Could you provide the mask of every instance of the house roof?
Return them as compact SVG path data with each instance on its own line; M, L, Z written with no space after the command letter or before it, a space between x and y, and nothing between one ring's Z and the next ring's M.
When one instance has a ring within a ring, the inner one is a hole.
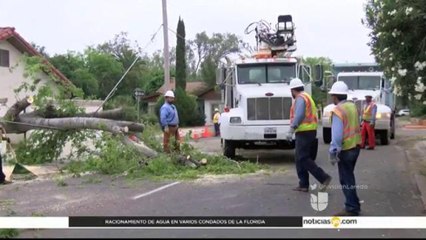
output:
M221 99L221 95L222 97L220 90L215 87L211 87L204 90L204 91L199 94L198 93L198 97L201 99L210 100L217 100Z
M192 81L186 83L186 92L197 96L205 92L208 87L206 83L202 81ZM155 99L159 96L163 95L169 90L175 90L176 88L176 82L174 78L171 78L170 88L169 88L164 84L155 92L151 94L146 96L143 98L144 100Z
M16 48L22 52L28 53L31 56L37 56L41 57L50 69L54 75L58 77L59 79L65 83L70 84L71 84L71 81L56 68L42 55L29 43L21 36L15 31L15 28L11 27L0 27L0 41L6 40Z

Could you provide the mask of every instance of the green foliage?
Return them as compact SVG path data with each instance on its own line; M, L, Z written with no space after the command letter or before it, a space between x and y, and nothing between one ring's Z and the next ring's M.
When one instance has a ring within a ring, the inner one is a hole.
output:
M77 69L74 73L74 77L72 81L75 86L82 89L86 97L94 97L98 96L99 92L99 84L97 80L94 75L94 74L90 73L87 69Z
M70 163L65 169L71 172L71 173L78 174L82 172L91 171L110 175L123 173L127 171L132 171L132 169L136 169L139 165L140 154L130 147L121 143L117 138L108 133L104 133L101 138L96 141L96 149L98 149L100 153L99 156L93 155L89 156L86 160L82 161L75 161Z
M164 81L164 73L160 68L159 70L153 71L148 74L151 74L147 76L147 79L149 79L147 84L145 87L145 93L148 95L153 93L157 91L162 85Z
M187 71L186 66L186 57L185 50L186 52L185 30L185 26L183 20L179 18L177 29L177 35L176 56L176 88L180 88L184 90L186 89L186 75Z
M177 109L179 118L179 124L181 127L192 126L201 126L205 124L205 117L203 112L199 109L198 104L196 100L196 97L191 95L187 95L186 92L179 88L175 92L175 105ZM155 111L159 118L160 109L162 105L163 105L165 101L164 96L158 99L156 104Z
M99 52L110 55L114 57L116 62L118 62L123 66L123 70L120 75L121 76L132 64L136 58L141 57L133 66L129 71L126 76L124 81L120 85L117 90L116 95L128 95L133 93L134 89L139 88L143 88L146 83L150 79L145 77L144 75L149 75L153 69L150 63L151 59L148 57L143 55L140 47L137 42L132 43L125 32L120 32L122 33L116 35L113 40L106 43L101 44L97 46L97 51L101 51ZM116 82L120 79L118 78L114 81Z
M61 55L55 55L48 60L59 70L78 88L82 89L85 96L89 97L91 96L96 97L99 93L99 84L97 79L95 73L90 72L87 65L85 56L81 54L73 52L69 52Z
M410 106L411 111L410 112L411 116L418 117L426 118L426 104L421 104L414 102L412 103L411 104L411 108Z
M122 108L124 113L123 116L123 120L132 121L137 121L137 105L136 101L132 96L126 95L119 95L114 97L103 106L105 110L117 108Z
M123 145L109 134L104 134L100 140L96 144L100 152L99 156L89 156L89 158L83 161L76 161L69 164L65 169L72 173L77 174L89 171L104 174L121 174L125 173L129 178L172 179L193 179L206 174L239 174L252 173L268 167L262 165L246 162L236 163L222 156L216 155L215 156L204 154L196 150L187 143L183 143L181 147L183 156L189 155L196 160L207 159L208 164L197 169L192 168L179 163L177 155L169 155L160 153L158 156L146 162L146 159L141 159L141 156L128 146ZM153 149L159 152L161 151L160 139L154 136L160 136L159 127L147 124L142 136L143 142Z
M422 0L409 0L405 1L397 0L389 0L385 1L369 1L365 7L366 17L364 24L371 29L369 45L378 62L384 70L385 74L391 79L395 95L402 96L405 103L410 102L415 108L424 109L422 105L426 105L426 90L425 86L426 82L426 41L424 31L426 27L425 16L426 18L426 6Z
M71 116L83 112L83 110L72 102L66 99L68 94L78 95L78 90L73 86L65 85L52 74L44 61L39 57L32 57L24 56L22 60L25 64L24 71L24 76L33 80L30 83L26 82L14 91L19 92L38 89L33 105L38 112L47 115L56 114L49 117L62 117ZM71 141L74 146L81 150L83 148L82 144L86 137L90 137L90 132L66 130L66 131L56 129L52 130L37 130L32 133L27 141L19 144L16 152L18 161L25 164L39 164L52 161L57 160L62 152L63 148L67 142ZM38 76L43 70L50 78L50 82L43 84L38 80ZM48 106L54 104L56 112L50 113ZM56 89L51 89L52 81Z
M16 229L0 229L0 238L15 238L19 236L19 231Z
M100 52L99 52L94 49L89 48L85 52L88 70L90 72L96 76L99 82L99 97L104 99L113 88L118 80L119 80L124 71L122 63L116 61L116 59L112 55Z
M216 71L217 65L212 58L213 57L208 57L201 65L201 78L206 82L209 87L212 87L216 85Z
M187 54L189 69L190 76L196 76L207 79L206 82L211 86L213 86L212 82L214 82L213 77L216 74L212 74L217 67L220 59L229 53L233 53L240 52L241 48L240 45L244 45L242 41L239 37L234 34L226 33L225 34L219 33L214 33L210 38L206 32L196 33L195 39L189 41L189 46L187 49Z
M68 130L69 131L49 130L35 130L26 141L23 141L18 144L16 150L16 157L18 161L23 164L41 164L51 162L55 160L58 160L67 142L71 141L74 148L77 149L77 156L81 155L86 149L83 144L84 141L92 136L91 132L78 131L74 131Z
M316 81L319 77L320 76L316 76L315 67L315 66L319 64L323 66L323 71L331 71L332 67L332 60L327 57L307 57L303 59L303 64L308 65L311 67L312 73L312 79ZM313 99L317 105L326 106L327 104L327 92L323 90L327 85L327 81L331 80L328 77L328 75L324 75L322 86L317 86L316 82L312 84L312 95Z
M145 114L141 116L141 119L144 124L147 124L154 125L159 123L159 119L158 119L157 115L153 114Z
M55 180L58 187L64 187L68 186L68 185L65 181L63 177L62 176L56 179Z

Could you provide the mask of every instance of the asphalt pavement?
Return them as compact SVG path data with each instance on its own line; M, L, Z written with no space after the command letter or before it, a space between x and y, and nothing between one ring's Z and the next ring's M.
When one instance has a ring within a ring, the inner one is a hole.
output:
M291 191L298 181L295 171L293 150L275 151L238 151L249 160L271 165L274 172L265 172L243 176L223 176L217 177L209 176L193 181L168 181L164 182L152 181L130 181L120 178L101 176L86 176L79 178L66 179L67 186L58 186L57 181L36 181L3 186L0 190L0 214L23 216L39 215L48 216L329 216L343 209L344 198L339 185L337 167L329 164L327 160L327 146L320 141L317 163L333 177L329 192L328 207L320 212L313 209L310 204L310 194ZM362 216L423 216L423 207L418 190L408 169L406 155L396 141L392 141L391 145L378 147L373 151L362 150L356 169L358 193L362 203ZM322 237L331 238L354 237L426 237L426 230L272 230L250 229L220 230L216 229L188 230L165 229L159 230L145 229L138 230L28 230L21 232L20 237L96 237L100 238L121 237L177 237L181 238L204 237L243 237L247 238L284 237ZM200 139L195 145L208 152L220 151L219 138ZM311 184L316 182L311 176Z

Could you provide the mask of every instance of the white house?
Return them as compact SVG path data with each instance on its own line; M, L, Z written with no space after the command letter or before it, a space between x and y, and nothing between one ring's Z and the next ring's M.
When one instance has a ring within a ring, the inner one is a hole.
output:
M30 56L39 56L45 59L36 49L15 31L15 28L9 27L0 27L0 117L4 116L9 107L13 105L18 99L22 99L28 96L33 96L35 92L26 92L16 93L13 91L25 82L31 83L33 79L28 77L24 77L25 70L25 66L22 60L23 55L27 54ZM66 78L63 74L46 60L45 60L50 72L65 85L72 84L70 80ZM80 100L78 105L85 108L88 111L94 110L101 105L101 101L88 101ZM53 90L56 89L56 84L59 84L51 81L46 73L42 72L35 78L41 80L39 85L46 84L51 86ZM12 140L18 140L22 136L11 136Z

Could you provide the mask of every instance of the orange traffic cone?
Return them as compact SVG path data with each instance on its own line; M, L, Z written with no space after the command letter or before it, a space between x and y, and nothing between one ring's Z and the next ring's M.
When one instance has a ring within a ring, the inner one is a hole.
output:
M204 128L203 135L202 134L203 138L207 138L211 136L210 135L209 130L207 125L206 124Z

